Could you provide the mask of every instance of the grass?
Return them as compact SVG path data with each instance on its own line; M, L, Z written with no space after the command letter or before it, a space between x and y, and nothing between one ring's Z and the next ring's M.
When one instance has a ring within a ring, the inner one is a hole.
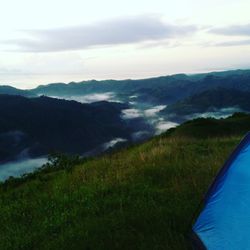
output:
M131 147L112 154L89 160L74 166L71 170L59 169L55 171L40 172L19 182L6 182L0 186L0 249L84 249L88 250L95 249L172 249L190 249L190 243L188 237L192 219L201 201L218 170L242 137L238 135L224 137L202 138L197 138L181 136L170 136L164 135L155 138L143 144Z

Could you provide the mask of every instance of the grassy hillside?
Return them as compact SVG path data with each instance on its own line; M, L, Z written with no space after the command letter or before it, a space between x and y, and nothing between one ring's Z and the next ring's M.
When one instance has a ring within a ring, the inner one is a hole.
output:
M73 162L63 159L37 172L22 179L10 179L0 186L0 249L166 249L190 249L187 237L193 215L199 206L200 202L216 173L250 125L249 116L239 114L228 119L215 121L222 126L213 130L214 126L210 120L201 119L187 123L168 133L155 138L145 143L94 159ZM226 126L239 128L221 136L218 132L213 135L213 131L223 131ZM197 133L193 137L193 131L199 131L199 137ZM248 125L241 125L248 122Z

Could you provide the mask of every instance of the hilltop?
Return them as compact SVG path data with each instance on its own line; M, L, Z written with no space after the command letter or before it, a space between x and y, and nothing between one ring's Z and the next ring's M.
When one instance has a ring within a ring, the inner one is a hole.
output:
M18 179L11 178L0 186L0 249L132 249L189 249L188 232L191 226L192 218L213 178L218 170L245 133L250 129L250 115L238 113L226 119L198 119L187 122L173 129L142 144L131 146L116 152L89 159L68 158L62 157L52 158L50 163L34 173Z

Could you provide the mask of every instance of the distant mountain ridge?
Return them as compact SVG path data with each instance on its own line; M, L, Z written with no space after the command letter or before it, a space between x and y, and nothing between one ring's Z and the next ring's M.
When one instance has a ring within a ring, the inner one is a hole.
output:
M33 94L56 95L62 96L90 94L91 93L114 92L121 97L137 94L139 99L140 99L155 103L164 102L164 104L169 104L195 94L201 93L206 90L220 87L248 91L250 91L250 70L234 70L236 71L216 72L192 75L179 74L170 76L164 76L153 78L137 80L123 80L119 81L113 80L97 81L93 80L84 82L64 84L60 83L47 85L43 86L39 86L31 91Z
M206 90L212 89L220 87L240 90L245 91L250 91L250 70L230 70L232 71L215 72L200 74L191 74L193 75L180 74L135 80L108 80L98 81L94 80L78 82L79 83L73 82L67 84L63 83L54 83L46 85L41 85L33 89L27 90L21 90L15 89L12 94L26 95L39 95L58 96L62 97L73 96L86 95L94 93L114 92L121 100L127 100L129 96L137 94L138 96L138 100L142 100L154 103L159 103L170 104L192 95L200 93ZM7 90L5 91L1 85L0 88L0 93L5 94L11 94Z
M0 85L0 94L17 95L29 97L34 96L35 94L28 90L23 90L6 85Z

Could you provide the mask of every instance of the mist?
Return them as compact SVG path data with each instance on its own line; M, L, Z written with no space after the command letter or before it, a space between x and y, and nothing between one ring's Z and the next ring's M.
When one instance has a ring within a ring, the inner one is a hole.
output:
M74 100L81 103L92 103L102 101L117 102L121 102L116 96L114 92L105 92L103 93L95 93L83 95L75 96L55 96L49 96L51 97L61 99L70 100Z
M222 118L226 118L232 115L233 113L238 112L247 112L237 107L229 107L227 108L217 109L217 110L209 112L199 113L197 113L190 115L184 117L188 120L190 119L203 118L214 118L218 119Z

